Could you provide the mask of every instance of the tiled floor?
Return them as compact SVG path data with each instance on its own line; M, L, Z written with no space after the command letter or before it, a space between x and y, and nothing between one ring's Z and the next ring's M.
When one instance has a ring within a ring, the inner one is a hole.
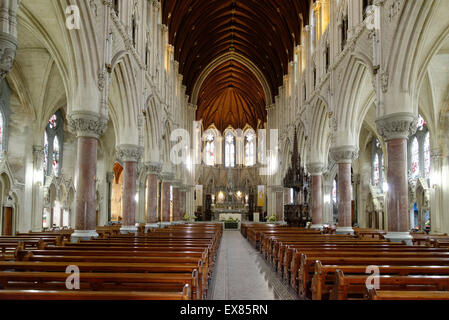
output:
M240 231L234 231L226 230L223 234L212 278L208 295L208 299L215 300L288 300L297 299L296 295L288 286L284 285L276 274L258 251L252 247L248 241L241 235Z

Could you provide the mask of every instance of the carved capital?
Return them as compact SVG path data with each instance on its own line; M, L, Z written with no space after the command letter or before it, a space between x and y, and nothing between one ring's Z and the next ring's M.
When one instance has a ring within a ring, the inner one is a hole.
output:
M16 56L17 48L17 39L11 35L0 31L0 80L4 79L6 76L12 69L14 60Z
M162 165L161 163L153 162L146 162L145 165L147 173L152 174L160 174L160 173L162 170Z
M318 163L311 163L307 164L307 169L309 173L313 176L317 176L322 175L323 172L325 168L324 164L320 162L316 162Z
M383 137L385 141L396 139L408 139L408 137L416 132L417 126L417 118L414 114L405 112L403 113L397 113L384 116L376 120L376 124L379 134Z
M358 158L358 151L356 147L354 146L339 146L341 147L336 147L331 149L330 154L332 159L337 163L352 163L352 161Z
M140 147L136 145L124 144L116 147L116 150L117 156L121 161L126 162L137 162L139 161L141 157L143 152L141 147Z
M69 128L72 132L76 133L77 137L90 137L98 139L102 135L103 135L107 128L107 120L103 118L97 113L86 111L76 111L68 116L68 120Z

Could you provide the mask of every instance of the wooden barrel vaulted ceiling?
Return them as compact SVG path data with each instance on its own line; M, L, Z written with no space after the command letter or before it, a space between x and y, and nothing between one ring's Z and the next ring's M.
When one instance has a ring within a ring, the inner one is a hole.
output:
M288 71L288 63L293 60L294 47L301 41L301 21L308 25L309 0L162 0L163 16L163 23L169 27L169 43L174 46L174 59L179 62L179 72L183 75L188 95L191 95L196 83L205 69L218 58L230 52L235 52L256 66L263 75L271 93L271 99L278 95L278 89L283 83L283 77ZM247 123L256 128L258 121L266 122L266 105L272 102L267 100L260 79L241 61L231 58L216 66L205 78L198 93L196 120L203 120L203 126L206 128L213 124L222 132L229 124L236 128L243 128Z

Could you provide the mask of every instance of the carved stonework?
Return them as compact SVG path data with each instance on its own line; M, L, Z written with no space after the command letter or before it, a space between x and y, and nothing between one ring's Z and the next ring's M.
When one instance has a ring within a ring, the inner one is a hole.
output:
M102 118L99 114L93 112L85 111L78 111L73 113L68 116L68 121L69 127L72 132L76 133L77 137L92 137L98 139L102 135L103 135L107 128L107 120Z
M382 70L380 74L381 86L382 91L384 94L387 93L388 89L389 79L389 75L388 71L386 71Z
M142 148L136 145L123 144L116 147L117 156L121 161L126 162L138 162L140 159L142 155Z
M417 118L413 113L398 113L384 116L375 121L376 123L379 134L383 137L385 141L396 139L406 139L412 135L416 132L417 124Z
M309 173L313 176L320 175L323 173L324 168L325 168L323 163L319 162L317 163L311 163L307 164L307 168Z
M356 147L354 146L339 146L341 147L332 148L330 152L331 158L337 163L352 163L352 161L358 158L358 151Z
M147 172L150 174L160 174L160 173L162 170L162 164L153 162L148 162L145 164Z
M17 39L10 35L6 33L0 32L0 80L4 79L9 72L11 71L16 54L17 48Z
M34 145L33 148L33 154L35 161L39 159L39 160L44 158L44 148L41 146Z

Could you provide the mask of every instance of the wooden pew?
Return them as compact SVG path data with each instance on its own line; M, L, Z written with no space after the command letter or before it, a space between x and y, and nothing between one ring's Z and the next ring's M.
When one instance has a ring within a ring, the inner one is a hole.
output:
M422 291L448 291L449 287L449 275L408 275L404 276L400 275L388 275L382 274L377 277L381 290L394 291L413 291L417 290ZM365 275L355 274L345 275L343 271L337 269L335 276L335 282L333 288L330 292L330 300L347 300L348 297L353 298L363 299L366 293L366 282L369 276L366 273Z
M432 243L436 240L438 240L449 241L449 236L446 234L428 234L430 235L425 234L411 233L412 237L412 243L415 245L425 245L428 240Z
M0 300L188 300L190 295L190 289L188 285L183 287L181 292L155 292L121 291L117 292L109 291L63 291L27 290L0 290Z
M367 295L369 300L449 300L449 291L387 291L371 289L369 290Z
M301 265L298 271L296 280L298 284L298 291L301 296L311 296L310 288L314 270L316 261L321 261L322 265L358 265L367 266L372 265L381 266L385 265L400 266L408 266L412 265L421 266L449 266L449 258L432 257L434 258L416 256L412 257L386 257L382 256L376 257L356 257L350 256L330 257L315 255L317 256L309 256L305 254L302 254L301 259Z
M195 271L192 273L142 273L138 274L128 273L82 273L80 277L80 290L85 291L145 291L162 292L179 291L174 289L188 285L191 290L193 287L193 295L189 294L189 299L200 299L199 292L194 289L198 287L198 276ZM66 285L68 274L59 272L8 272L4 271L0 273L0 290L25 290L29 289L48 290L67 290Z
M320 300L334 289L336 278L336 272L340 270L347 275L358 275L367 276L367 265L323 265L320 260L315 263L315 273L314 273L310 289L312 294L312 299L316 300ZM378 267L381 275L393 275L397 276L420 275L442 275L449 276L449 266L401 266L379 265ZM334 294L338 294L338 292L334 292Z
M125 263L127 264L110 262L73 262L73 265L76 265L82 273L89 272L124 273L192 273L196 270L198 273L198 290L201 294L201 298L203 298L206 292L206 281L201 265L193 263ZM43 262L21 261L0 261L0 270L7 271L27 271L50 272L65 272L69 262Z

